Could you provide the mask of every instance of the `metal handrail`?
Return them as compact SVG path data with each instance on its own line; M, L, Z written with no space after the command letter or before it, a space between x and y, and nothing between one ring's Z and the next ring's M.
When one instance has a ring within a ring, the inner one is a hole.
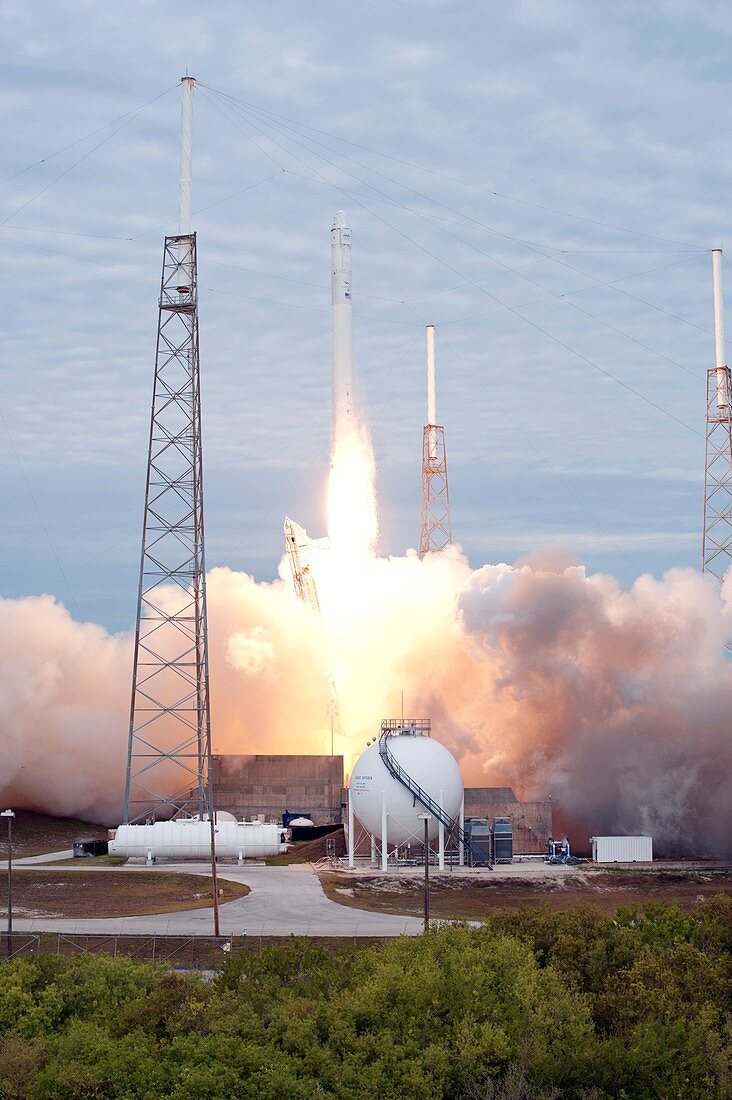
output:
M379 754L390 774L402 785L434 816L444 825L450 835L456 836L461 844L471 852L482 859L482 854L474 847L470 837L460 825L458 820L453 818L420 787L416 782L402 767L390 751L387 743L388 739L392 735L390 731L382 728L382 732L379 738ZM494 866L489 862L485 865L490 869Z

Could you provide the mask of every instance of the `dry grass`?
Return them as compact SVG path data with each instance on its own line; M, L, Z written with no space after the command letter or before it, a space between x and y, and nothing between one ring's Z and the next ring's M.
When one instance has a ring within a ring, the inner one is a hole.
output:
M99 856L70 857L62 860L55 860L49 865L55 869L60 869L68 866L79 867L86 869L97 866L112 867L119 867L127 864L127 857L103 855Z
M211 879L202 875L148 871L80 871L76 872L17 868L13 875L13 910L16 917L64 917L71 918L122 917L164 913L210 907L212 902ZM219 902L224 903L244 896L250 892L247 885L219 879ZM1 915L6 915L7 911L4 883L0 874Z
M500 873L487 871L479 877L461 876L457 873L430 877L430 914L434 919L481 920L495 910L542 903L557 911L591 904L610 913L625 905L641 905L649 901L677 902L682 908L691 908L700 901L720 893L732 895L732 866L711 870L613 871L577 870L561 877L501 878ZM424 902L423 883L420 877L398 875L363 875L324 871L320 876L325 893L330 899L346 906L398 915L422 915Z
M55 817L26 810L17 810L13 826L13 855L18 858L58 851L72 848L75 840L107 839L107 828L101 825L86 823L77 819ZM7 828L4 821L0 827L0 859L7 859Z
M280 866L300 863L315 862L327 855L327 840L333 839L335 850L334 854L338 857L345 857L347 853L343 827L334 830L332 834L309 841L300 841L290 845L287 853L273 857L268 857L265 862L269 866Z

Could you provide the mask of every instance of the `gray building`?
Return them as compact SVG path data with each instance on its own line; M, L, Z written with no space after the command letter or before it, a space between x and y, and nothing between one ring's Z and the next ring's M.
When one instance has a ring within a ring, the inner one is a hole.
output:
M231 812L238 818L265 815L266 819L281 819L285 811L305 813L318 825L342 821L344 769L342 756L316 755L221 755L213 755L213 790L217 809Z
M552 805L551 800L540 802L520 802L511 788L502 787L498 788L483 787L475 788L465 787L465 817L486 819L490 822L495 818L509 818L513 826L513 850L515 854L546 854L548 838L552 833Z

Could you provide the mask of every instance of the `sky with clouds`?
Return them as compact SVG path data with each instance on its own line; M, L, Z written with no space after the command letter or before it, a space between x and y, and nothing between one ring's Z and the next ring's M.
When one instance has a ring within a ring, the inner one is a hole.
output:
M0 427L2 596L52 592L78 616L121 630L133 623L162 237L175 230L180 77L187 70L197 78L194 190L199 256L208 560L271 579L281 553L284 512L322 535L329 428L329 231L335 209L347 209L352 223L356 366L377 454L383 553L400 553L418 539L425 322L437 324L439 420L446 425L455 536L473 563L515 559L538 546L562 541L595 569L623 578L699 562L706 368L713 364L710 248L725 243L729 213L732 10L726 3L421 0L190 2L0 3L2 35L0 190L2 421Z

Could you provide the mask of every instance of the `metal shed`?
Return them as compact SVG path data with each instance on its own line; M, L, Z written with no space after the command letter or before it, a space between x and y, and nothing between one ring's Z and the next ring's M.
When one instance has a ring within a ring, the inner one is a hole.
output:
M600 836L591 838L592 850L592 861L598 863L615 863L652 862L653 858L652 849L652 837L647 835L636 836Z

